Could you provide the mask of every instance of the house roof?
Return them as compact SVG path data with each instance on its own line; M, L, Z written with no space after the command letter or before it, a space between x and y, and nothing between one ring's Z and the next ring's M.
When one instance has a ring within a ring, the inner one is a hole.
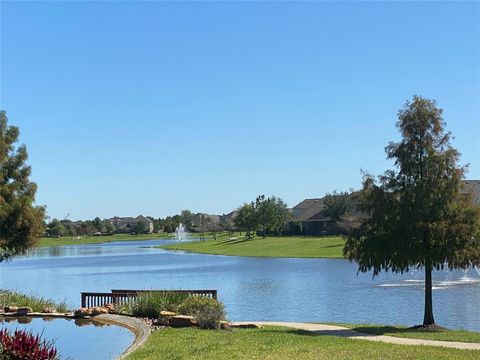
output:
M293 210L310 208L317 206L323 206L323 202L324 198L313 198L311 199L306 199L301 202L292 208Z
M142 215L137 216L134 220L137 221L148 222L148 223L152 222L151 220Z
M222 216L223 219L227 221L230 221L236 218L238 214L238 212L239 211L235 210L227 214Z
M306 199L301 202L292 208L294 217L293 215L292 221L328 221L329 217L324 216L322 212L324 208L324 201L326 197L318 198ZM461 194L471 194L473 205L480 207L480 180L462 180L462 185ZM366 217L366 214L356 211L354 216L361 217Z
M301 202L292 208L293 212L293 216L292 221L319 221L321 217L322 219L325 218L321 213L324 207L324 201L325 197L323 198L306 199ZM311 218L315 217L315 219Z

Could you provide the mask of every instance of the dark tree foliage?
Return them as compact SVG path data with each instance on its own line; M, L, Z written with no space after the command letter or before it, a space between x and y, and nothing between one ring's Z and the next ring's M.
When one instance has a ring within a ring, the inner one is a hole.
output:
M16 145L19 134L19 128L8 125L7 117L5 111L0 111L0 262L14 255L23 253L29 248L36 244L38 237L42 234L44 226L45 208L41 206L33 206L37 185L29 180L32 168L24 163L28 157L26 147Z
M324 202L324 206L323 215L330 217L331 221L337 222L341 220L344 215L348 212L352 210L353 204L351 198L350 193L346 192L342 192L338 193L335 191L332 193L326 195Z
M137 221L132 230L134 233L138 234L142 234L148 231L146 224L142 221Z
M397 127L401 133L402 139L397 143L391 143L386 147L387 159L394 159L396 170L388 170L376 180L372 175L365 174L363 180L363 189L360 194L362 208L371 216L348 237L344 250L345 257L358 262L361 273L373 270L374 277L382 270L404 273L413 266L425 269L425 299L424 326L434 326L432 302L432 269L441 269L447 266L450 270L480 264L479 211L472 206L471 200L460 194L461 182L465 168L457 165L460 153L450 145L450 133L444 131L445 122L442 117L442 110L437 107L435 102L415 95L398 113Z

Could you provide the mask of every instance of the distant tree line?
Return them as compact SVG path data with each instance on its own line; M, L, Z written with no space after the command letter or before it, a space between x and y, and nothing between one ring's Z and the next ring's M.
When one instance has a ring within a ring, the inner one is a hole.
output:
M62 220L54 219L45 225L46 231L46 235L51 237L72 236L76 236L93 235L97 233L106 234L112 234L115 232L115 228L111 222L107 220L101 220L98 216L92 220L78 221L74 222L70 220L66 219Z

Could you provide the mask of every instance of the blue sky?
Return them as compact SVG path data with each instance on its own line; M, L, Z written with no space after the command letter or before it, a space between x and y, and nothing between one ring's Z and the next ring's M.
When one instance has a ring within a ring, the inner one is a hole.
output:
M397 110L415 94L436 99L455 138L453 143L462 153L461 163L470 163L468 178L480 178L480 8L478 2L303 2L299 3L269 2L1 2L1 108L6 110L11 124L21 127L21 142L27 145L33 170L32 179L39 184L37 203L46 204L50 217L79 219L143 214L162 217L187 208L195 212L226 213L260 194L281 196L291 207L306 197L319 197L335 189L359 188L362 168L377 175L393 165L385 160L384 148L389 141L399 139L395 126Z

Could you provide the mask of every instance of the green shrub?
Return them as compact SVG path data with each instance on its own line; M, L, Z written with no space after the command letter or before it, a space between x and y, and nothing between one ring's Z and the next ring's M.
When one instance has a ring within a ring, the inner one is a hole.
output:
M211 298L200 296L191 296L182 303L178 308L179 313L192 316L197 320L198 325L202 328L220 328L221 322L226 319L226 315L223 303Z
M31 295L27 295L19 293L14 291L6 290L0 290L0 308L4 308L5 306L9 306L30 307L35 312L42 312L44 308L49 307L56 308L60 312L68 312L68 306L65 301L58 303L56 303L52 300L41 297Z
M150 291L141 293L127 305L126 312L130 313L134 316L153 318L158 318L160 314L160 311L171 311L176 312L180 304L187 299L189 295L187 294L171 291L160 292Z

